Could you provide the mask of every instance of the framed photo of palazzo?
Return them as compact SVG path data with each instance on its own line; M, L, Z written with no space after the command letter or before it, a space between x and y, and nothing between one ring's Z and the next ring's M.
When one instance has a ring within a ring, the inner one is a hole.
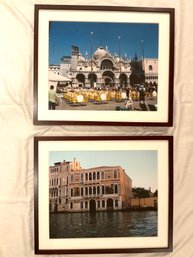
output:
M113 136L109 137L34 137L34 158L35 174L34 178L35 202L35 254L69 254L104 253L167 252L172 251L173 217L173 137L169 136Z
M56 125L63 124L86 125L155 126L173 126L173 87L174 65L174 8L148 8L136 7L102 6L48 5L35 5L34 58L34 125Z

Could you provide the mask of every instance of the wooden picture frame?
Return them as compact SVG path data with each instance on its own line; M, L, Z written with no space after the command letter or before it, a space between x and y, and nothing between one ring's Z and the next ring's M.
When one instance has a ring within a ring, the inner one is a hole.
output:
M173 126L173 88L174 66L174 9L170 8L129 7L111 6L40 5L35 5L34 30L34 117L33 121L34 125L92 125L145 126ZM51 87L50 98L49 102L48 92Z
M173 136L146 136L72 137L46 137L34 137L34 165L35 171L34 175L35 231L35 254L65 254L110 253L159 252L167 252L172 251L173 233Z

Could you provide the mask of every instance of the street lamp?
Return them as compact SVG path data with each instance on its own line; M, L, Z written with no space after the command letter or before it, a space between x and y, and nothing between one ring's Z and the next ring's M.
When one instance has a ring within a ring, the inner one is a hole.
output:
M118 37L119 50L118 48L119 52L119 64L120 68L119 66L120 70L120 74L121 76L121 51L120 47L121 49L120 42L121 37L119 35ZM119 78L119 81L121 85L120 78L119 76Z
M90 37L91 51L91 79L90 77L91 88L93 85L93 69L92 64L93 50L93 32L90 32Z
M145 41L141 40L142 54L142 68L144 71L144 49L143 42Z
M121 37L119 36L118 37L119 50L119 59L120 57L120 53L121 55L120 48L120 41Z

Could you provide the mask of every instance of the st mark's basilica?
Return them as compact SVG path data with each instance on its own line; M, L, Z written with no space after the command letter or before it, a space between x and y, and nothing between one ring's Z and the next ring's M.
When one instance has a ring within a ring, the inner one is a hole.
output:
M84 56L83 56L79 50L79 47L73 45L71 49L71 56L62 56L60 64L55 64L49 65L49 78L53 75L57 75L64 78L63 81L60 79L57 85L62 85L81 88L100 88L98 89L106 88L123 89L129 86L141 85L142 84L148 87L153 87L157 89L158 83L158 59L154 58L144 58L144 55L139 59L136 53L133 58L128 58L126 54L122 58L120 54L113 54L109 51L107 47L100 46L91 54L92 58L89 59L87 51Z

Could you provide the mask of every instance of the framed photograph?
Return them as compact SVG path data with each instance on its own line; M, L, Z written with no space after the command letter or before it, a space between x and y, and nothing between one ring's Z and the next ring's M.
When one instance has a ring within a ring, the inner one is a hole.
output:
M83 125L158 126L173 126L173 87L174 65L174 8L148 8L136 7L102 6L48 5L35 5L34 44L34 125L58 125L62 124Z
M110 137L35 137L34 141L35 189L35 254L64 254L109 253L156 252L163 252L172 251L173 211L173 138L169 136L130 137L124 136Z

